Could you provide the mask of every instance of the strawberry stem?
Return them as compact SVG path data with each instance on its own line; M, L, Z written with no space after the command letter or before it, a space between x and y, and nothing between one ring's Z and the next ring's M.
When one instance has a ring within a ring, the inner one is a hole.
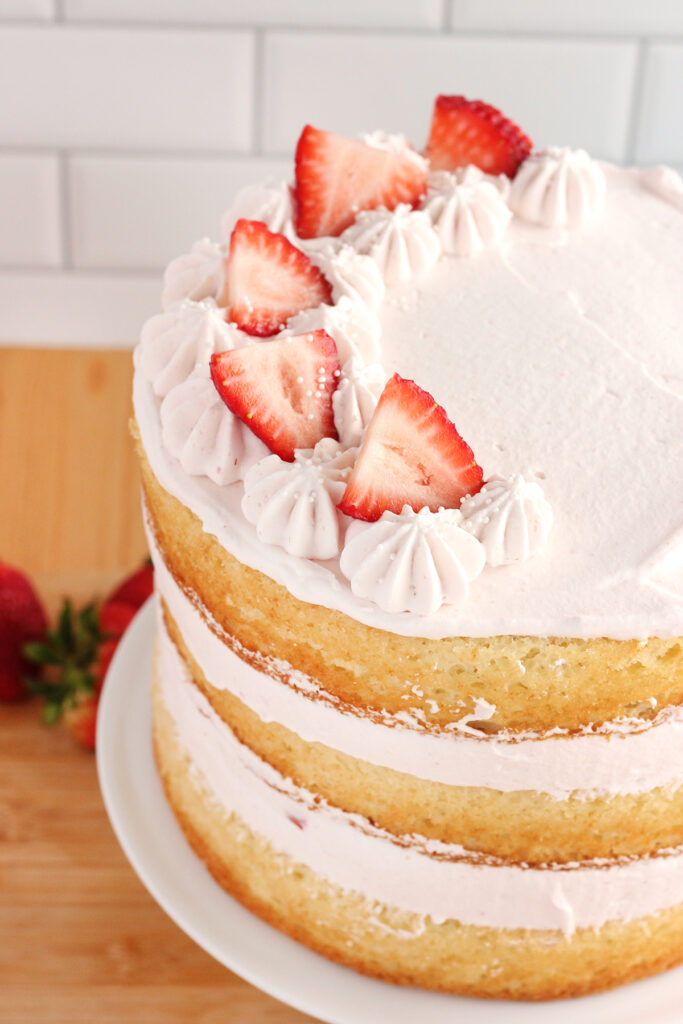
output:
M43 666L43 676L25 679L25 684L31 692L46 699L42 715L44 723L51 725L58 721L66 707L75 705L80 694L94 693L95 675L93 671L101 642L108 636L101 631L99 625L100 611L95 601L90 603L77 613L67 598L60 613L56 628L47 631L45 641L26 644L23 650L26 657L38 666Z

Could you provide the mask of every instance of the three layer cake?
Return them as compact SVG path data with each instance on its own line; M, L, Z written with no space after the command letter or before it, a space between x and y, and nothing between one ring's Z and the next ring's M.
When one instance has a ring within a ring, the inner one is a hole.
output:
M162 313L147 321L136 353L135 424L159 608L154 717L155 752L169 801L190 842L221 885L270 923L332 959L386 980L470 995L537 999L591 993L683 962L683 354L680 344L683 186L668 169L618 169L566 148L534 152L527 137L491 107L457 97L439 97L424 157L395 135L349 140L307 127L296 151L294 188L282 183L246 188L223 220L224 243L203 240L166 270Z

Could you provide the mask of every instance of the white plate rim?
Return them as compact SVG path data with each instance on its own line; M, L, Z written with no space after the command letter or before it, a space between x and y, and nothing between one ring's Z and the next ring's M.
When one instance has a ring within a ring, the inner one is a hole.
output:
M683 1024L683 967L600 995L546 1003L517 1003L470 999L394 986L365 977L320 957L260 920L221 889L189 847L165 799L152 754L150 689L155 621L155 597L148 600L126 632L111 663L99 706L97 732L97 768L105 808L121 847L146 888L175 923L209 954L254 986L285 1003L328 1024L376 1024L387 1019L396 1024L501 1024L574 1024L579 1014L583 1024Z

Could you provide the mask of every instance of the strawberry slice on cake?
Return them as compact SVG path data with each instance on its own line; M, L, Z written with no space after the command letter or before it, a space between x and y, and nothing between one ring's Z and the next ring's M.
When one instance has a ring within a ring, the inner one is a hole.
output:
M409 505L417 512L426 507L435 513L440 507L457 508L465 495L477 492L482 486L483 474L471 450L433 397L413 382L395 374L387 383L381 395L338 508L352 518L375 521L387 510L399 514L405 505Z
M211 361L211 376L221 398L232 412L240 419L276 454L285 461L293 461L295 449L313 448L318 441L326 437L337 439L331 400L341 372L334 340L322 329L310 333L263 342L213 355Z
M423 160L409 149L399 150L370 145L306 125L299 139L295 157L296 230L300 237L336 236L353 223L359 212L383 206L392 211L400 203L416 204L426 189L426 171Z
M300 311L332 301L331 286L319 269L282 234L272 232L260 221L240 219L236 224L231 236L228 256L225 262L225 283L217 304L228 307L228 318L248 334L264 337L274 334L283 328L287 320Z
M529 156L532 149L532 142L522 130L495 108L479 100L469 100L462 96L439 95L435 102L430 132L425 154L430 163L431 170L443 170L452 171L462 166L475 165L486 173L493 175L503 174L513 178L520 164Z

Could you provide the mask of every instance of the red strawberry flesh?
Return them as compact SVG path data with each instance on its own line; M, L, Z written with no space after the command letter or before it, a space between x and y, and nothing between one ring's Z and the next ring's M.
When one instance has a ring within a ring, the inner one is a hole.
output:
M478 100L469 100L462 96L440 96L436 100L426 153L432 170L452 170L472 164L491 175L504 174L510 177L514 176L521 162L527 158L532 148L531 141L522 130L495 108Z
M355 220L358 212L384 206L391 211L400 203L416 204L423 194L426 186L426 170L423 162L410 152L398 152L373 146L307 125L298 140L295 161L296 230L300 237L305 238L339 234Z
M332 405L332 395L337 385L340 372L336 346L332 338L322 329L307 334L268 341L214 355L211 361L212 379L223 401L272 451L286 461L293 461L295 449L311 448L324 437L337 438Z
M132 605L120 600L108 600L101 608L99 619L99 627L101 632L109 637L120 639L136 614L136 608Z
M23 648L25 644L43 639L48 624L43 607L33 587L24 574L6 564L0 562L0 701L13 701L21 699L27 695L23 680L32 670L31 663L24 657Z
M272 232L260 221L241 219L236 224L231 236L229 251L225 264L225 286L218 300L220 306L228 306L228 318L248 334L263 337L275 334L283 328L289 318L300 311L332 301L331 286L318 268L282 234Z
M142 567L124 579L109 596L105 603L121 602L132 606L137 609L141 607L153 591L153 569L150 562L146 562Z
M97 694L86 694L80 693L74 704L66 707L64 711L64 723L67 729L76 740L88 750L94 750L96 743L96 733L99 698Z
M483 475L470 449L444 411L430 394L411 381L394 374L385 387L368 428L339 507L341 511L355 518L375 522L386 509L399 514L405 504L410 505L416 512L425 507L437 512L440 507L457 508L465 495L477 492L482 484Z
M119 641L118 637L111 636L101 641L96 659L93 665L93 672L94 680L93 684L95 693L99 694L103 686L108 669L118 646Z

